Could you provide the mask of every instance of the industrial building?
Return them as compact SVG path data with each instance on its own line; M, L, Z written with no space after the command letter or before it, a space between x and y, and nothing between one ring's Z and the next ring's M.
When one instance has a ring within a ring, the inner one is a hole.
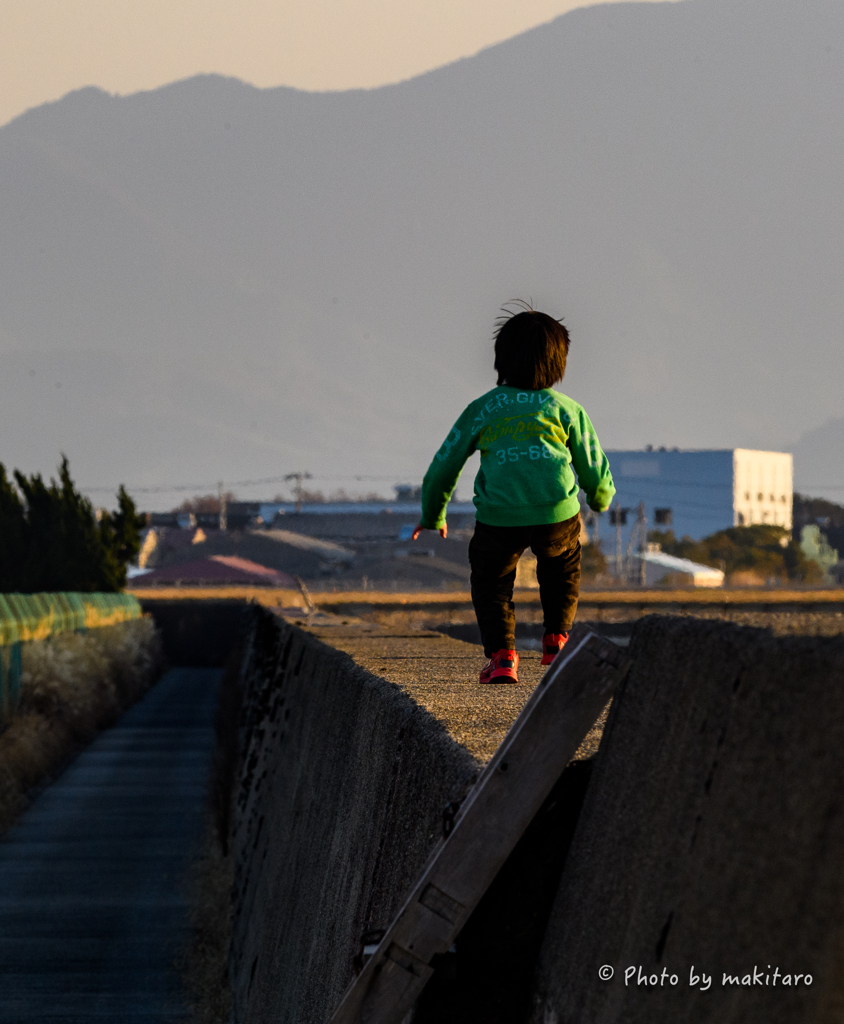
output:
M610 551L615 530L607 520L620 518L625 548L636 520L638 506L643 503L648 529L673 530L678 538L688 536L697 540L729 527L758 524L792 527L793 459L790 453L742 449L708 450L649 449L633 451L607 451L617 492L613 503L614 515L600 517L600 529L605 550Z
M659 585L667 583L674 586L719 587L724 586L725 574L722 570L694 562L688 559L669 555L660 551L651 550L634 554L634 570L639 569L639 583L645 586Z

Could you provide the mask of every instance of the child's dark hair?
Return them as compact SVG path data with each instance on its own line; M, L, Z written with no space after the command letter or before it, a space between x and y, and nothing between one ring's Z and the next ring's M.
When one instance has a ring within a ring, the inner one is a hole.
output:
M544 313L532 309L525 304L525 308L514 314L507 311L498 319L494 339L495 362L494 367L498 375L497 383L526 390L538 390L549 388L564 377L570 340L568 332L561 322Z

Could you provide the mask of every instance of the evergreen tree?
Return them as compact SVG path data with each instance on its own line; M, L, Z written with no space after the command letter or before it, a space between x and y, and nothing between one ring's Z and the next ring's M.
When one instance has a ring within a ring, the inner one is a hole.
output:
M16 590L22 577L25 547L25 539L26 523L24 507L19 495L12 482L8 479L4 466L0 463L0 592Z
M99 522L100 536L104 546L109 553L118 588L125 586L126 580L126 565L137 558L141 544L141 532L146 524L145 517L137 513L134 503L122 484L118 493L118 511L113 514L104 511Z
M0 590L29 593L43 591L114 592L126 583L126 563L136 557L140 546L140 530L144 522L122 485L118 495L118 510L115 514L103 513L98 518L89 500L77 491L70 475L68 460L64 455L59 470L59 480L45 484L39 473L28 477L15 470L16 491L0 464Z
M139 553L141 545L141 534L146 525L146 518L143 514L139 514L133 501L122 484L118 492L118 510L114 516L117 545L116 551L121 564L125 565L135 560Z

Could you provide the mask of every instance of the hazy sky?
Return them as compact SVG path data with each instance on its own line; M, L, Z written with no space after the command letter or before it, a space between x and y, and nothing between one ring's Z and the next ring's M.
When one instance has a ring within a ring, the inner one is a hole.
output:
M475 52L578 7L591 6L587 0L1 0L0 5L0 125L32 106L57 99L71 90L92 84L120 95L154 87L199 73L214 72L234 76L261 87L287 85L309 90L330 90L376 86L404 79Z

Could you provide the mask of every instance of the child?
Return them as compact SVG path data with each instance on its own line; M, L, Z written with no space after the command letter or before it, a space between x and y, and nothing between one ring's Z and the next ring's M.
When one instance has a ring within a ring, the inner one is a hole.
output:
M424 529L437 530L446 538L446 509L466 459L477 449L482 455L473 490L477 524L469 548L472 599L488 662L480 673L480 683L517 682L518 655L515 650L515 618L512 597L518 559L528 545L535 554L544 622L542 666L550 664L566 642L574 620L579 592L581 553L578 484L585 490L590 508L601 513L608 508L615 491L607 459L583 407L550 387L564 377L569 343L568 331L558 320L528 307L523 311L500 318L495 335L495 364L499 386L470 404L457 421L424 477L422 492L422 517L413 535L414 541Z

